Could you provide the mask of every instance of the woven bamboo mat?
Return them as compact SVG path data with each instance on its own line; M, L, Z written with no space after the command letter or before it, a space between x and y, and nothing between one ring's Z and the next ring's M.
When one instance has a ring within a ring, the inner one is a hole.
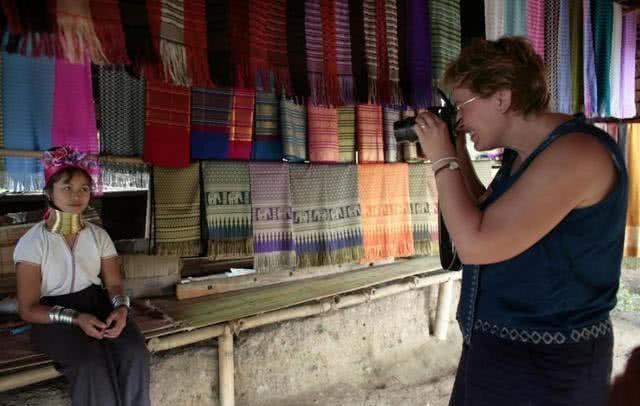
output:
M318 278L285 283L264 287L227 293L220 295L178 301L171 299L154 299L153 304L175 319L181 321L183 326L198 328L269 312L358 290L411 276L441 269L438 257L424 257L393 264L375 267Z

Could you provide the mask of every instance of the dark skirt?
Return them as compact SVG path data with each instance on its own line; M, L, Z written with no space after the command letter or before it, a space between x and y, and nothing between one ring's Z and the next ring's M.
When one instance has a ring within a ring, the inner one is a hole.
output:
M77 406L112 405L125 406L149 406L149 356L143 336L129 317L126 326L118 337L114 339L105 338L100 340L87 336L79 327L60 324L34 324L31 335L33 348L51 357L56 367L70 382L72 405ZM40 303L49 306L58 305L74 309L80 312L89 313L104 321L113 310L106 292L99 286L93 285L79 292L66 295L43 297Z
M606 406L612 365L613 341L613 334L580 343L562 344L533 344L506 340L491 335L474 334L470 345L464 344L449 405L454 406L561 406Z

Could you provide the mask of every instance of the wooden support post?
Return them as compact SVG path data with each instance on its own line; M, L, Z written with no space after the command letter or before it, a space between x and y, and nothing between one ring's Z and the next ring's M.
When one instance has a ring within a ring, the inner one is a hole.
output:
M235 406L234 385L234 370L233 335L230 326L228 325L224 327L224 332L218 339L219 373L219 394L220 406Z
M453 279L450 278L439 285L438 302L436 317L435 335L438 340L447 340L448 329L450 318L453 290Z

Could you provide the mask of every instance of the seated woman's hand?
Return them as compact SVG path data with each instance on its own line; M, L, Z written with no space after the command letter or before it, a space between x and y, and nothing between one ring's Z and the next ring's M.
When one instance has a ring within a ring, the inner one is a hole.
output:
M102 339L104 335L104 329L108 326L93 315L88 313L79 313L76 319L76 324L83 330L85 334L91 337L98 339Z
M104 337L111 338L117 338L120 334L126 325L128 312L128 308L121 306L112 311L108 317L106 321L106 325L110 327L104 331Z

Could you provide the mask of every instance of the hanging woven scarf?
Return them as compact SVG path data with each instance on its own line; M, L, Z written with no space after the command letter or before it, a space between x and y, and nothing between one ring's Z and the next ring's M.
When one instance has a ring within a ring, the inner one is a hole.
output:
M487 40L496 40L502 37L505 32L505 23L504 19L505 15L505 4L504 0L485 0L484 3L485 7L486 37Z
M91 64L72 64L58 58L55 65L55 78L52 131L52 145L71 145L82 152L91 153L98 153L96 121L93 99Z
M612 22L613 20L611 43L611 61L609 73L610 92L609 115L613 117L621 117L621 100L620 96L621 90L621 60L622 38L622 8L618 3L613 3Z
M358 165L358 180L360 205L362 210L362 219L363 241L366 261L392 257L408 256L414 254L414 244L411 224L410 209L408 164L404 163L394 164L376 164Z
M337 42L336 19L336 0L321 0L322 35L323 37L323 57L324 67L323 65L324 78L327 101L330 105L337 105L340 101L340 94L338 80L337 55Z
M56 0L57 31L57 36L64 58L71 63L83 63L85 52L88 52L91 61L95 64L107 64L108 60L102 48L101 44L95 31L91 15L89 0Z
M352 69L355 88L355 100L362 103L367 103L369 96L368 77L368 71L366 61L366 53L364 25L364 17L363 0L349 0L349 23L351 42L351 53Z
M432 67L431 34L430 25L425 23L431 21L429 14L429 8L425 1L421 0L408 0L408 4L406 9L407 39L407 59L406 63L408 67L406 88L410 90L410 103L415 108L425 108L430 106L432 101Z
M575 112L584 111L583 72L584 67L583 60L583 18L582 1L572 1L569 3L570 23L571 61L572 102L572 110Z
M199 165L195 163L183 169L154 168L153 175L153 206L155 254L173 256L197 256L201 253L200 206L200 184Z
M338 120L337 109L331 107L315 106L311 104L307 105L308 122L308 130L309 160L312 162L338 162L339 158L338 137Z
M640 257L640 155L640 124L636 123L630 123L627 127L627 135L626 133L628 160L627 160L629 179L629 189L628 193L629 199L626 226L624 256L635 257Z
M208 256L210 260L237 258L251 256L253 252L251 210L251 190L248 163L238 162L224 162L202 161L202 169L208 244Z
M384 107L383 114L383 128L384 150L384 162L390 163L399 162L398 151L398 145L394 136L393 123L400 119L400 112L397 108L389 107Z
M2 97L4 145L7 149L30 150L44 150L51 147L51 131L53 112L53 96L55 63L53 59L43 57L39 58L32 58L16 54L12 55L3 53ZM41 191L44 185L43 172L40 159L9 157L6 160L7 179L6 186L8 190L18 192Z
M292 90L289 72L289 65L287 53L287 0L272 0L267 11L267 18L269 22L266 26L266 34L267 56L268 64L274 74L276 85L276 91L291 94Z
M288 161L293 162L300 162L307 159L306 148L306 109L304 105L295 103L293 100L286 99L283 93L280 102L280 114L282 133L282 146L284 158Z
M294 94L300 97L308 97L310 94L307 66L305 23L305 14L306 2L302 1L288 1L286 9L286 32L288 60L292 85Z
M282 140L280 134L278 100L275 94L262 91L256 92L255 119L255 131L252 149L252 160L281 161L283 156Z
M545 56L545 42L544 38L545 34L544 30L545 30L545 0L528 0L527 7L527 35L533 46L537 54L544 60Z
M232 99L232 115L228 159L235 160L249 160L251 156L251 149L253 134L253 123L255 103L255 90L249 89L234 88Z
M409 189L411 218L415 255L432 256L438 255L438 217L437 194L435 179L430 164L409 164Z
M460 52L461 37L460 36L460 9L458 0L430 0L431 12L432 49L433 67L433 75L434 83L437 84L441 81L446 65L457 57Z
M273 271L280 269L292 269L296 264L295 241L293 237L293 212L291 202L289 180L289 165L285 163L250 163L251 192L254 251L254 267L257 272Z
M310 92L310 99L313 104L322 104L326 103L324 68L324 56L323 54L324 48L322 32L322 21L320 0L307 0L305 3L305 46L307 62L307 70Z
M356 128L358 151L358 162L384 162L383 118L382 107L378 105L370 104L358 104L356 107Z
M484 0L460 0L460 14L461 34L462 48L466 47L474 38L485 39L485 25L484 4ZM541 26L544 27L542 20L540 20ZM544 33L542 27L542 36ZM536 2L540 0L532 0ZM527 4L531 4L530 0Z
M355 106L341 106L337 108L338 118L339 155L339 162L348 163L355 162L355 154L356 148L355 144L356 134L355 130L356 126L355 110Z
M584 67L583 71L584 85L584 109L586 117L591 117L597 110L598 100L597 83L595 66L593 34L591 12L591 0L583 0L583 53Z
M291 199L293 208L293 225L297 263L297 267L304 267L340 264L362 260L363 254L361 217L358 199L358 173L355 165L312 165L297 164L289 166L290 176Z
M163 74L155 73L149 76L156 80L163 79L177 85L186 86L190 86L190 79L188 75L184 30L184 0L160 0L159 50L160 56L162 62ZM152 29L155 24L152 21Z
M141 156L143 152L145 112L144 108L145 96L145 86L143 80L132 76L123 68L107 66L101 66L96 69L97 96L96 105L99 117L100 139L100 153L107 155L132 156Z
M611 87L610 78L612 47L613 11L613 5L611 0L591 0L591 9L594 51L595 69L597 81L597 101L598 103L596 112L601 116L609 116L610 110Z
M189 166L190 148L190 139L189 134L190 128L191 100L189 88L174 86L163 82L147 81L146 87L145 133L144 150L144 161L156 166L184 168Z
M526 0L512 0L505 2L505 36L525 36L527 33L527 9L528 5Z
M376 45L377 67L378 80L377 81L377 99L380 104L388 104L390 100L389 62L388 44L387 39L386 6L386 0L376 0L375 5L376 8L375 13L376 21L375 25L376 31Z
M191 159L227 159L228 157L232 110L233 90L228 88L205 89L201 88L192 88L191 108L192 112L191 121Z
M125 39L127 54L131 63L136 71L140 71L143 65L150 64L155 64L159 62L158 50L154 45L152 38L148 11L146 5L146 0L118 0Z
M637 12L629 12L624 15L622 34L622 48L621 65L622 69L621 76L621 118L628 118L635 117L637 112L635 102L635 78L637 69L635 61L636 55L636 38Z
M184 0L184 43L186 50L186 62L191 85L201 87L212 87L213 85L210 79L209 72L207 35L206 12L205 0Z
M386 49L388 57L388 78L390 83L389 94L391 104L397 106L404 103L400 86L399 48L398 25L398 19L397 0L386 0L385 3Z
M559 17L558 40L558 111L569 114L572 114L572 96L571 65L571 48L570 27L569 4L569 0L560 0L560 7Z
M56 41L55 34L57 30L55 9L51 9L51 0L4 0L1 5L0 11L2 11L4 22L1 27L9 33L6 46L6 50L11 53L17 52L34 56L56 56Z
M376 0L363 0L364 41L365 49L365 61L367 69L367 77L368 81L367 94L367 102L370 103L377 100L378 96L378 53L376 27Z
M207 34L208 56L208 62L211 80L218 86L232 87L234 84L234 71L232 63L232 42L230 38L231 33L230 28L231 23L230 19L231 15L230 0L206 0L206 20Z
M97 37L101 45L107 61L111 64L129 64L130 62L127 52L120 9L118 0L90 0L90 9L94 27Z
M149 190L149 181L150 175L148 166L143 164L135 164L115 162L108 160L100 159L100 183L104 191L112 191L138 189L139 190Z
M335 7L336 46L336 58L338 79L340 95L340 100L342 104L351 104L355 101L354 90L354 85L351 58L351 38L349 22L349 4L348 0L335 0Z
M545 0L545 57L544 61L546 69L545 73L550 95L549 107L551 111L557 111L559 107L559 85L558 81L559 75L559 55L558 51L559 45L559 38L558 40L560 17L560 3L556 0Z
M244 87L252 87L256 85L256 76L260 79L261 86L263 90L270 89L269 82L269 71L267 43L267 24L272 24L272 22L268 22L270 3L263 0L250 0L249 9L249 42L250 46L249 51L249 75L246 82L242 82Z

